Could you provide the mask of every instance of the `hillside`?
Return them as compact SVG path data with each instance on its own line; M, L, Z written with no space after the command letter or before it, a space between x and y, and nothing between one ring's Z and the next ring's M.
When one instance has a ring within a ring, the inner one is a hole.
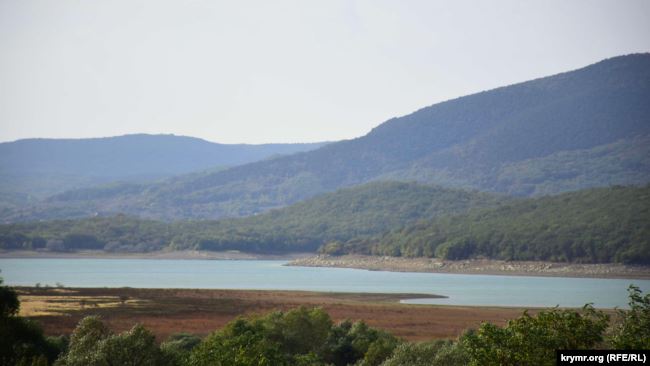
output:
M473 208L495 206L508 200L489 194L426 186L412 183L378 182L322 195L300 203L253 217L215 221L184 221L168 223L118 216L5 225L0 225L0 248L11 249L36 249L48 247L55 250L102 249L117 251L144 251L164 248L217 250L232 249L259 252L312 251L331 240L346 240L360 236L378 234L422 219L435 217L440 215L464 213Z
M4 143L0 143L0 192L16 197L29 196L43 197L72 189L116 181L141 182L210 169L221 169L283 155L315 149L323 145L322 143L308 144L295 144L233 145L213 143L197 138L169 135L150 135L140 134L103 138L81 139L28 139Z
M436 218L419 222L377 237L352 240L337 248L340 253L357 253L381 255L416 257L423 256L450 259L462 259L480 257L510 260L534 260L596 263L613 262L650 264L650 185L643 187L616 187L591 189L546 197L515 200L496 207L475 210L466 214Z
M459 98L430 106L403 117L390 119L361 138L333 143L316 150L244 165L213 173L184 177L134 190L114 191L107 195L105 190L66 193L22 210L8 210L0 216L6 221L76 217L97 213L108 214L119 212L157 219L197 218L201 219L251 215L291 204L322 193L375 180L414 180L426 183L526 196L562 192L597 186L640 184L650 182L648 165L650 130L650 54L637 54L609 59L581 69Z

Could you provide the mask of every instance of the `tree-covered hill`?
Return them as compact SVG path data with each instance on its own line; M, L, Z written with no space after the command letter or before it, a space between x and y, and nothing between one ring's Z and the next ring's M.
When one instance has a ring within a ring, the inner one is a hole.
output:
M114 137L85 139L26 139L13 142L0 143L0 192L13 193L15 197L43 197L71 189L116 181L140 182L210 169L231 167L282 155L315 149L325 145L321 143L309 144L270 144L256 145L212 143L201 139L183 136L138 134Z
M530 260L592 262L617 262L650 264L650 186L640 187L617 187L590 189L545 197L510 201L497 207L475 210L466 214L441 217L422 221L377 237L352 240L337 248L340 252L398 256L434 256L449 259L461 259L483 257L511 260Z
M203 219L250 215L291 204L322 193L375 180L415 180L428 183L521 195L535 195L568 191L597 186L637 184L650 182L650 171L647 167L650 127L650 54L636 54L608 59L581 69L442 102L385 122L363 137L330 144L316 150L244 165L221 171L179 178L134 190L116 191L109 195L102 189L65 193L20 210L5 210L0 217L5 221L75 217L93 214L118 213L164 219L193 218Z
M489 194L421 185L413 183L375 182L361 186L322 195L300 203L253 217L215 221L185 221L166 223L123 216L100 217L75 220L63 220L6 225L0 225L0 247L7 249L34 249L45 248L55 250L100 249L124 251L142 251L158 249L170 246L176 249L202 249L213 250L234 249L259 252L314 251L321 245L332 240L347 240L356 237L381 233L422 219L443 215L464 213L473 208L497 206L508 199Z

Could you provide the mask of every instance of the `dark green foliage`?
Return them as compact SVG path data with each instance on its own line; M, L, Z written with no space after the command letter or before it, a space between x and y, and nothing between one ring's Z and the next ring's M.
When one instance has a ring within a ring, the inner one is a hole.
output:
M406 365L411 366L466 366L469 362L469 357L463 347L463 344L459 342L443 341L433 341L435 342L415 343L404 343L396 348L390 358L388 358L381 366L402 366Z
M189 243L190 247L212 250L234 249L256 251L288 251L293 250L314 251L322 244L335 240L348 240L355 237L376 234L425 218L435 217L440 215L465 212L472 208L495 206L503 199L487 194L408 183L386 182L376 182L323 195L291 206L253 217L234 220L224 220L209 226L196 223L186 226L185 232L192 232L196 236L205 238L195 243ZM182 239L175 239L175 243L181 243Z
M128 331L120 334L111 336L101 341L97 350L100 359L105 365L144 366L154 366L163 365L168 361L164 359L162 353L155 342L155 336L149 331L145 329L142 325L138 324Z
M68 351L57 360L57 365L66 366L79 366L86 365L90 366L97 365L102 365L101 356L99 353L100 342L110 336L111 332L98 317L89 316L81 320L70 337L70 342L68 347Z
M328 364L332 364L336 366L342 366L355 364L362 365L379 365L388 357L392 354L393 350L398 346L399 341L388 333L368 327L364 322L359 322L353 323L349 321L345 321L340 324L333 327L330 332L324 351L324 359Z
M4 319L15 316L19 312L20 305L17 294L14 289L7 286L3 286L3 280L0 276L0 318Z
M188 363L191 352L197 345L201 343L201 338L195 335L184 333L179 333L171 335L165 342L163 342L160 346L161 351L165 359L169 360L169 364L174 365L184 365Z
M343 252L384 255L440 257L453 260L477 257L484 257L511 260L535 260L595 263L608 262L639 263L650 264L650 186L642 187L617 187L593 189L534 199L522 199L505 203L496 208L477 209L463 215L442 217L420 222L375 238L351 240L343 245Z
M44 337L42 329L36 322L17 316L19 305L18 297L15 291L11 288L2 285L2 278L0 278L0 366L13 366L20 365L31 366L42 365L46 366L54 361L65 344L57 339L48 339Z
M81 220L69 220L0 226L0 248L9 249L36 249L40 248L52 251L60 251L86 249L103 249L110 252L115 251L132 251L141 252L160 249L171 241L170 225L164 223L131 218L120 215L113 217L100 217ZM33 243L39 243L38 247Z
M650 294L643 295L640 289L634 285L628 289L630 310L619 310L620 323L616 325L611 341L613 348L620 349L650 349Z
M452 260L479 257L485 257L509 260L538 260L595 263L607 262L650 263L650 187L616 187L587 190L534 199L507 200L484 194L404 183L387 182L370 184L325 195L289 207L253 217L218 221L195 221L167 223L130 218L125 216L6 225L0 225L0 248L19 249L43 248L51 250L102 249L109 251L147 251L165 248L262 252L314 251L321 245L321 252L332 254L355 253L415 257L438 257Z
M197 345L201 342L201 338L195 335L187 333L177 333L170 336L163 344L164 345L178 349L188 351L190 351Z
M22 209L9 207L0 213L2 220L19 221L87 216L97 213L122 213L143 217L167 219L193 218L206 219L250 215L291 204L325 192L381 179L407 180L521 195L535 195L617 184L644 184L650 181L649 157L650 112L650 54L636 54L609 59L578 70L500 88L432 105L405 116L386 121L361 138L333 143L316 150L244 165L217 172L181 177L154 184L147 184L135 189L125 186L119 194L105 188L70 192ZM98 163L89 168L96 170L105 166ZM9 200L14 203L19 197L13 196Z
M207 365L323 365L329 364L337 365L378 365L391 354L398 342L395 338L386 333L368 327L362 322L354 323L346 322L333 327L330 317L320 309L299 308L285 313L276 311L262 318L248 319L240 318L228 324L224 329L214 333L193 350L189 362L192 366Z
M13 249L28 249L44 247L50 250L102 249L109 251L148 251L170 246L177 249L229 250L233 249L256 252L313 251L324 243L333 240L346 240L362 235L378 234L391 228L396 228L415 221L440 215L465 212L472 208L494 206L506 199L487 194L408 183L386 182L376 182L361 186L323 195L297 204L253 217L218 221L199 221L167 223L136 219L123 216L7 225L0 225L0 248Z
M507 325L502 328L489 323L483 323L476 332L469 332L460 339L471 360L468 365L479 366L555 365L555 349L591 349L599 345L603 340L603 334L608 325L608 316L586 304L582 311L553 309L546 311L542 311L535 316L531 316L527 313L517 319L509 321Z
M118 334L112 334L98 317L85 317L75 329L71 337L68 351L57 360L56 365L63 366L143 366L174 365L175 358L165 358L164 354L156 344L154 335L141 325L135 325L131 330Z

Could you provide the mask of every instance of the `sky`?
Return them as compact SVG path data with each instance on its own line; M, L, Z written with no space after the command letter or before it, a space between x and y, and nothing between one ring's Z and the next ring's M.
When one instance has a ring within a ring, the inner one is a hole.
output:
M578 68L617 55L650 51L650 0L550 0L402 1L369 0L275 1L63 0L0 0L0 142L26 138L87 138L139 133L160 133L193 136L220 143L254 143L331 141L362 136L384 121L448 99Z

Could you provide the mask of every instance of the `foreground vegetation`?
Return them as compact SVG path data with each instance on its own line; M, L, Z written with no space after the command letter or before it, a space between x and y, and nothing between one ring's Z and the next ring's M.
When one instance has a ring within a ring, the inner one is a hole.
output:
M476 330L469 330L455 340L410 343L395 337L388 333L368 326L362 321L355 322L345 321L335 324L323 309L301 307L286 311L274 311L264 316L240 317L203 339L191 334L177 333L158 345L152 332L139 324L122 333L113 333L100 318L93 316L82 319L69 337L45 337L37 323L18 316L19 301L13 289L1 286L0 294L0 365L167 365L171 366L198 365L358 365L409 366L444 365L554 365L556 349L591 349L595 348L646 349L650 347L650 294L643 295L637 287L629 287L630 310L620 310L614 318L587 305L582 310L560 309L555 308L532 315L526 313L501 327L485 322Z

